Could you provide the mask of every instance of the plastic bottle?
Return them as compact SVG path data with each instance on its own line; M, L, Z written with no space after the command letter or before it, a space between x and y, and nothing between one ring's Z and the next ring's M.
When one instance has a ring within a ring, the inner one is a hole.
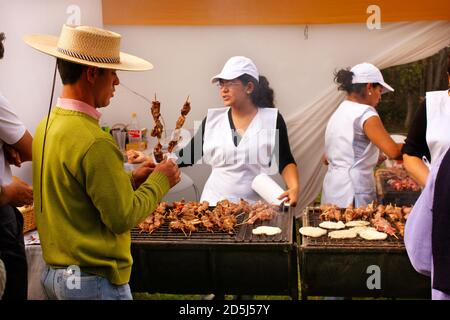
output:
M134 112L133 111L131 121L128 127L128 137L129 143L138 143L141 141L142 133L142 132L137 119L137 114Z
M106 121L102 120L101 123L101 129L107 133L110 133L110 129L111 130L109 125Z

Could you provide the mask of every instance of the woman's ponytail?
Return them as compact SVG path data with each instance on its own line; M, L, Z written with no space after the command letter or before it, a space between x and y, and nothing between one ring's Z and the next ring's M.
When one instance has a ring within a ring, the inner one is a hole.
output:
M354 73L348 69L342 69L334 73L334 80L339 86L338 85L338 90L346 91L348 95L354 92L363 97L365 97L365 90L366 84L364 83L355 83L357 84L352 83Z
M250 75L245 74L239 77L245 86L248 82L252 82L254 85L254 89L251 95L252 102L257 106L261 108L274 108L274 90L270 87L268 79L264 76L259 76L259 83Z

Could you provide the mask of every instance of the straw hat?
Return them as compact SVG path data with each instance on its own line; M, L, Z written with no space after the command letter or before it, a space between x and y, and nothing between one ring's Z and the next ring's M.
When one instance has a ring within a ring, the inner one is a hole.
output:
M28 35L24 37L24 41L32 47L46 54L65 60L80 64L102 68L131 71L140 71L149 70L154 67L150 62L132 55L120 52L120 45L121 35L113 32L98 28L87 26L75 26L63 25L59 38L47 35Z

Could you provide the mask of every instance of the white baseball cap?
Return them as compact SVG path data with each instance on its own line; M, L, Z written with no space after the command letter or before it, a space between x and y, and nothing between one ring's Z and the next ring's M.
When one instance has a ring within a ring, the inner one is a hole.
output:
M350 71L354 73L352 80L352 84L359 83L378 83L384 87L382 93L389 91L393 92L395 90L384 81L382 74L379 69L372 64L364 62L365 63L358 64L352 67Z
M229 80L235 79L239 77L244 74L247 74L251 76L257 81L259 81L259 73L256 66L251 59L243 56L234 56L229 59L225 64L221 72L217 75L211 78L211 82L214 83L220 80L220 79Z

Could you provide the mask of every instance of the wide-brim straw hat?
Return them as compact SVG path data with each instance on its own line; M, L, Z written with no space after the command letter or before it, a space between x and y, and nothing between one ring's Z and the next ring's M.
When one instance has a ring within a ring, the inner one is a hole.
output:
M131 71L141 71L153 69L153 66L150 62L130 54L120 52L120 45L121 35L117 33L89 26L75 26L63 25L59 38L54 36L37 34L24 36L24 41L32 47L46 54L65 60L79 64L101 68Z

